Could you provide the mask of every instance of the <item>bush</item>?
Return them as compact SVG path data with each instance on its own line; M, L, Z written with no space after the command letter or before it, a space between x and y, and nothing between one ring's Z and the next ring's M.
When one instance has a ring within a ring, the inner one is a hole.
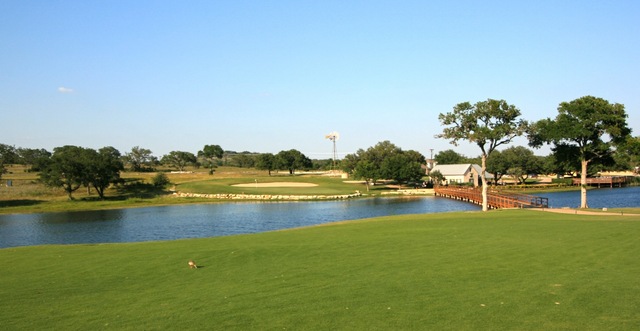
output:
M152 179L152 185L158 188L163 188L169 184L170 184L170 180L164 172L158 172Z
M572 178L555 178L551 180L553 184L566 185L572 185Z

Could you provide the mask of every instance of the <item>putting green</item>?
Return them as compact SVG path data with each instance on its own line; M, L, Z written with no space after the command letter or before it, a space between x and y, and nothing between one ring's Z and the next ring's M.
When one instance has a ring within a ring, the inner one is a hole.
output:
M231 186L240 187L271 187L269 188L278 187L314 187L319 185L317 184L312 183L296 182L273 182L261 183L256 182L252 183L250 183L236 184Z

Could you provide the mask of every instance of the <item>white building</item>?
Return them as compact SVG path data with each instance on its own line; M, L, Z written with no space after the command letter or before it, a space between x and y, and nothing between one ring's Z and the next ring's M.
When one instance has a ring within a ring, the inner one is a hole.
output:
M481 171L481 166L474 164L442 164L444 165L436 164L430 172L438 171L446 178L442 184L456 184L471 183L475 187L481 186L481 181L480 177ZM485 177L488 181L493 180L494 176L486 172Z

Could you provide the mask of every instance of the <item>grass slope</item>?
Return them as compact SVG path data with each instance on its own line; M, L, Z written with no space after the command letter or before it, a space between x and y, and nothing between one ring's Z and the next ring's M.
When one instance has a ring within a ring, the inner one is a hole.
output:
M640 254L640 217L562 215L531 211L503 211L396 216L261 234L149 243L26 247L0 249L0 322L5 330L87 329L150 330L182 329L335 330L433 329L438 330L516 329L521 330L615 330L640 328L640 264L637 259ZM196 270L188 269L187 262L191 257L204 267Z

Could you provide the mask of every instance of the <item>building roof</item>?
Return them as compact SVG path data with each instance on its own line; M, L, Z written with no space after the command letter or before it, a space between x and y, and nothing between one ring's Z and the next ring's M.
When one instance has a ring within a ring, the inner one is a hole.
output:
M471 164L448 164L442 165L438 164L434 166L431 172L435 171L439 171L442 175L447 176L462 176L466 174L470 170Z
M481 166L476 164L472 164L472 166L478 174L480 174L482 170ZM493 179L494 177L491 173L487 172L485 174L485 178L489 179Z
M439 171L443 176L464 176L472 167L476 173L481 174L481 166L474 164L442 164L444 165L436 164L431 172L435 171ZM493 175L487 172L485 175L487 179L492 179Z

